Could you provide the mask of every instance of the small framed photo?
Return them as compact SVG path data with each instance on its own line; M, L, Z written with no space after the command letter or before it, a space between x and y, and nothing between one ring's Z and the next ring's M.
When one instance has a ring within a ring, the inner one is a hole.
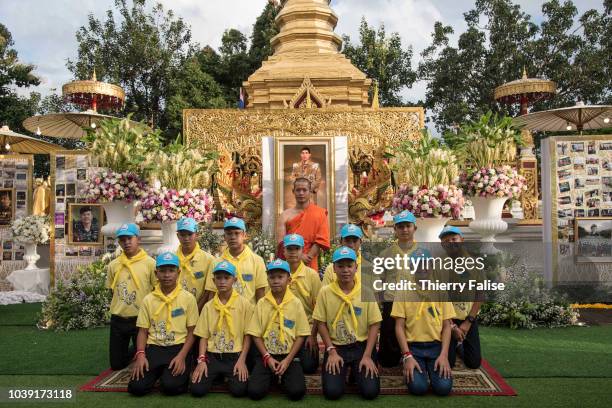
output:
M597 152L596 145L595 141L590 141L588 144L588 149L587 153L590 155L595 155Z
M27 180L27 173L16 173L16 180Z
M68 257L78 257L78 248L70 247L71 246L66 246L65 249L65 256Z
M3 186L5 189L10 188L12 189L14 186L14 181L12 180L5 180L3 184Z
M14 189L10 188L0 188L0 226L9 226L13 220L15 216L15 193Z
M66 184L66 196L75 196L76 194L76 185L73 183L69 183L71 184Z
M572 161L570 157L563 157L559 159L558 160L558 167L563 167L568 166L572 164Z
M13 258L13 253L8 251L3 251L2 260L5 261L11 261Z
M584 142L575 142L571 144L571 151L574 152L584 152Z
M56 196L61 197L66 195L65 192L66 191L65 184L58 184L56 185L55 194Z
M612 218L577 218L575 224L575 234L576 238L575 245L576 262L581 263L612 263Z
M87 178L87 169L77 169L77 175L76 179L79 180L86 180Z
M13 242L11 241L3 241L2 245L2 249L5 250L12 250L13 248Z
M602 151L608 151L612 150L612 142L601 142L599 148Z
M26 191L17 191L16 194L16 199L19 200L26 200Z
M563 182L559 184L559 190L561 193L565 193L571 190L571 187L569 182Z
M69 245L94 246L103 245L103 236L100 231L101 228L104 223L104 212L103 207L99 204L82 204L70 203L68 206L68 237L67 241Z
M24 258L24 251L16 251L15 254L15 261L22 261Z
M55 238L58 239L63 239L65 236L65 229L63 228L55 228Z

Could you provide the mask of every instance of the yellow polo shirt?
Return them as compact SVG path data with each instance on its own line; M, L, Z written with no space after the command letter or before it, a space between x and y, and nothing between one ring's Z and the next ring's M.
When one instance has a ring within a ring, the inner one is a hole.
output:
M354 314L354 316L349 305L336 293L341 290L336 282L332 282L331 284L323 287L319 294L313 314L313 319L322 322L326 323L333 344L338 345L345 345L367 340L369 327L370 325L383 321L377 302L361 302L360 286L357 285L350 300ZM354 320L357 324L355 328Z
M286 290L283 300L279 306L270 292L259 300L255 308L255 312L248 325L247 334L256 337L263 338L264 343L268 352L274 355L281 355L289 353L296 339L301 336L310 336L310 326L304 309L300 300L294 296L290 290Z
M243 340L246 333L247 325L251 318L253 313L254 307L245 297L241 296L236 292L232 290L232 295L225 305L221 304L217 295L210 301L205 304L202 310L195 329L194 334L202 338L207 339L207 351L215 353L232 353L241 352L243 347ZM228 314L224 313L221 318L221 309L226 309Z
M183 289L193 294L198 302L199 301L205 290L206 283L208 278L212 273L215 263L215 257L206 252L198 247L194 250L195 254L185 269L181 264L181 273L179 277L179 282ZM177 255L180 250L182 249L178 248Z
M224 260L233 264L237 270L237 278L234 288L238 293L250 300L254 306L256 302L255 293L257 289L268 287L267 276L265 264L262 258L251 250L249 246L245 245L243 252L237 257L233 257L226 248L221 258L215 260L215 264ZM216 287L212 278L212 273L210 273L207 278L205 289L212 292L216 292Z
M422 342L441 341L441 335L444 320L455 318L455 311L451 302L436 302L424 301L422 302L394 302L392 307L391 316L405 319L405 334L408 343L415 342Z
M297 270L291 274L291 281L289 288L296 297L301 301L308 319L311 324L312 322L312 314L316 301L318 295L322 285L319 275L316 271L301 262Z
M194 296L177 285L176 289L166 298L171 298L171 302L167 303L155 294L160 293L158 288L144 298L142 307L139 313L136 325L139 327L148 329L148 335L147 344L162 346L168 346L184 344L188 332L187 328L195 326L198 320L198 312L197 303Z
M157 283L157 279L155 273L155 260L147 255L143 255L143 259L132 264L132 268L135 278L138 282L138 285L135 284L129 271L126 266L121 263L118 258L111 261L107 267L106 287L113 290L113 294L110 306L110 314L117 315L126 318L133 317L137 317L144 297L152 291ZM115 288L111 287L115 281Z

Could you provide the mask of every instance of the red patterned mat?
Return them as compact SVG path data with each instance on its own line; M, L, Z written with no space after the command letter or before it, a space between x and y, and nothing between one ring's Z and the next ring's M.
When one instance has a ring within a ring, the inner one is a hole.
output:
M459 359L453 371L453 395L511 396L515 396L516 392L506 383L501 375L483 358L481 368L473 370L465 368ZM130 367L123 370L117 371L107 370L81 387L80 391L105 392L126 392L131 373ZM400 367L382 369L381 376L381 395L403 395L408 394ZM309 394L322 394L320 373L315 374L306 376L306 383ZM227 392L225 385L220 385L213 388L212 392ZM350 386L346 388L348 393L357 393L356 388Z

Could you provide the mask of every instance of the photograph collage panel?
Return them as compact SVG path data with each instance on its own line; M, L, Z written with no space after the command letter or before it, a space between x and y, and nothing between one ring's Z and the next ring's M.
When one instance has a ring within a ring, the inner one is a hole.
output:
M92 258L101 256L105 253L104 240L100 230L104 222L104 212L101 205L87 203L85 197L88 174L92 170L88 154L57 154L55 159L54 214L53 218L55 229L55 253L58 259Z
M28 214L29 201L28 192L28 183L31 178L32 169L28 157L19 158L2 156L0 159L0 228L7 228L15 218L23 217Z
M576 235L578 230L589 239L593 237L584 233L582 225L578 228L578 220L582 223L593 221L588 226L597 225L597 219L605 220L612 217L612 141L604 140L566 141L556 140L556 154L557 212L558 239L560 244L560 255L570 255L567 244L577 242ZM597 251L603 247L598 243L595 247ZM581 248L593 248L581 244ZM608 259L607 255L598 259Z

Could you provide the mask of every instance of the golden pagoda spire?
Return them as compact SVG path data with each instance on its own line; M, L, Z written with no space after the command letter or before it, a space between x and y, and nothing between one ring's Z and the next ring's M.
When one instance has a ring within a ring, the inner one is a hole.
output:
M276 55L295 52L338 53L342 43L341 37L333 32L339 19L329 6L329 0L286 0L276 20L280 32L271 40Z
M378 81L374 81L374 91L373 96L372 103L371 107L374 109L378 109L380 108L379 97L379 86Z

